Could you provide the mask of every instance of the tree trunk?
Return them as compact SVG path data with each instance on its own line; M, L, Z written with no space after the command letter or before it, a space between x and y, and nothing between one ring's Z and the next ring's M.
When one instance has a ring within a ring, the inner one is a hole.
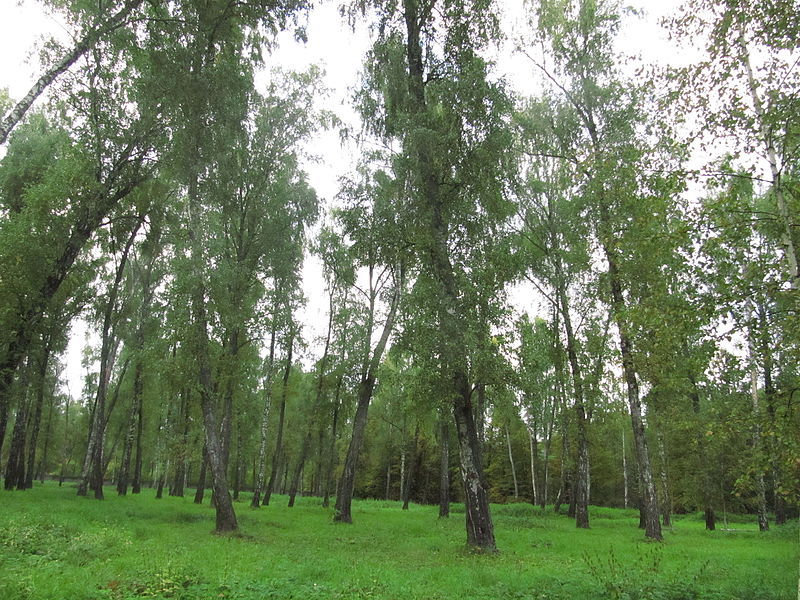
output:
M335 504L334 521L344 523L352 523L351 505L358 459L366 429L368 409L372 394L374 383L374 378L362 379L359 385L358 400L353 423L353 434L349 446L340 480Z
M374 388L378 368L394 324L400 297L403 277L397 275L388 313L378 342L370 355L369 351L372 326L368 327L369 333L366 338L364 362L358 389L357 405L353 423L353 434L349 445L337 491L333 522L352 523L351 507L354 488L356 470L367 424L368 409ZM370 321L374 313L374 294L371 298Z
M625 443L625 433L623 429L622 436L622 461L623 473L624 495L624 503L623 507L626 509L628 508L629 500L629 491L628 476L627 457Z
M663 437L660 433L658 436L658 443L661 467L660 472L662 491L662 525L665 527L671 527L671 520L672 504L667 472L667 457Z
M91 478L91 486L95 493L95 499L103 500L103 455L106 427L108 420L106 409L107 391L112 374L119 342L115 337L112 329L118 294L127 262L128 256L138 232L142 225L144 219L138 219L130 233L116 269L115 278L108 292L104 307L101 341L100 366L92 427L77 495L86 495Z
M268 435L269 421L271 408L272 392L272 373L274 365L275 344L277 325L277 307L276 307L270 334L270 350L267 365L267 372L264 383L264 400L261 418L260 429L260 439L258 459L258 465L254 481L254 490L251 502L251 508L259 508L261 500L261 495L264 488L266 473L266 458Z
M537 483L537 463L536 459L538 455L538 442L536 438L536 430L535 426L526 427L528 433L529 439L530 467L532 490L532 505L535 507L539 502L539 495Z
M800 272L798 268L798 256L793 237L793 229L796 225L793 221L789 206L786 201L781 179L782 172L787 165L781 165L776 149L770 118L765 113L762 100L759 91L759 85L754 76L745 36L745 23L742 19L739 24L739 35L737 39L741 56L741 62L745 67L748 78L748 87L756 115L755 124L758 129L770 168L772 179L772 189L776 202L778 210L780 230L780 239L787 265L787 271L791 288L796 291L800 289Z
M128 415L128 425L123 448L123 454L121 460L117 488L118 495L123 496L127 494L131 471L131 462L134 443L136 437L140 408L142 389L142 366L141 359L137 358L134 368L134 375L133 390L130 409Z
M602 244L608 264L608 273L611 292L613 314L619 333L619 343L622 360L623 374L627 390L627 399L631 417L634 445L642 485L641 496L642 507L645 524L645 536L658 541L662 540L658 503L646 439L637 377L633 361L632 345L628 335L624 314L625 304L617 262L617 257L610 245L609 239L603 239ZM608 230L610 223L607 206L601 201L601 216L604 228Z
M289 493L288 507L293 507L298 490L302 493L302 476L305 464L311 444L311 440L313 425L313 416L312 421L304 438L301 449L290 484Z
M45 432L44 446L42 456L40 460L38 471L39 481L43 484L45 479L45 475L47 470L50 444L53 419L53 414L55 407L55 398L51 397L48 413L47 426Z
M506 426L505 430L508 454L511 468L513 481L514 491L514 498L518 500L519 494L519 490L517 477L510 436L508 426Z
M577 340L573 329L568 298L560 261L557 260L557 289L561 318L567 336L567 354L573 381L573 389L575 396L576 435L577 449L576 479L574 485L575 492L573 496L575 508L576 527L589 529L589 517L588 512L590 479L589 458L589 448L587 430L587 423L583 382L583 376L577 354Z
M25 473L25 450L26 434L29 418L31 400L28 399L28 377L33 365L29 363L24 370L23 379L19 381L17 387L20 397L9 450L9 454L4 477L4 486L6 490L24 489Z
M198 481L194 501L195 504L202 504L206 486L207 465L208 465L207 450L204 443L200 465L200 471L198 477Z
M43 342L42 355L38 359L35 387L35 400L34 411L30 430L28 458L28 466L21 486L26 489L32 487L35 469L35 463L38 438L41 423L42 407L44 400L47 370L51 348L52 331L49 335L43 337Z
M445 222L440 173L435 172L436 161L430 148L424 140L410 137L405 141L412 143L417 172L417 180L427 233L421 251L429 271L438 289L438 324L443 364L449 373L453 396L453 409L465 495L467 543L471 546L488 551L497 551L488 499L488 488L483 474L480 443L471 400L471 392L466 367L464 322L459 310L459 296L448 248L448 228ZM415 0L403 0L404 18L407 36L406 51L411 116L425 119L428 110L425 94L425 74L422 33L427 20L420 3Z
M756 463L760 462L759 455L762 451L761 426L760 422L761 416L758 387L758 377L753 344L751 338L750 347L750 357L751 361L750 374L750 388L752 404L754 424L753 429L753 446L756 456ZM766 504L766 491L764 473L760 467L756 466L755 478L756 490L756 499L758 514L759 531L767 531L769 527Z
M84 54L96 45L98 41L113 31L125 25L130 14L143 3L143 0L127 0L119 10L94 26L60 59L43 74L38 79L27 93L3 119L0 123L0 145L4 144L13 128L19 123L41 93L61 74L66 71Z
M288 382L291 370L294 335L295 334L294 325L292 325L289 335L286 366L284 372L281 396L281 402L279 408L279 418L276 436L275 450L273 454L272 466L269 480L264 493L263 504L268 506L276 482L276 478L278 474L278 468L283 458L283 433L285 421L285 416L286 402L288 390Z
M334 477L334 473L337 463L337 458L336 445L338 426L338 419L340 407L340 394L343 381L343 374L340 374L337 381L335 396L335 400L332 423L332 430L330 444L328 454L328 461L325 475L322 506L328 508L330 501L329 497Z
M414 478L416 474L418 460L419 458L419 424L417 423L415 427L415 431L411 455L411 459L407 475L405 481L405 486L402 492L402 502L403 500L402 510L408 510L410 501L411 490L414 483Z
M439 497L439 518L449 518L450 491L449 462L449 429L446 417L443 415L439 415L440 459L440 474Z

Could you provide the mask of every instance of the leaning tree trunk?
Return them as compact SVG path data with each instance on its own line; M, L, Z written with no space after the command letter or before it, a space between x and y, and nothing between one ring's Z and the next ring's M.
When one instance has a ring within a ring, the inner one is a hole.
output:
M507 444L507 448L512 475L514 490L514 498L518 500L519 494L519 489L514 458L513 455L511 441L508 426L505 426L505 435Z
M630 410L635 451L642 485L641 495L642 509L645 523L645 537L656 540L662 540L658 503L645 432L638 382L633 360L633 351L624 315L625 305L616 254L609 245L610 241L604 238L603 248L608 264L608 272L613 314L619 333L619 343L622 360L623 376L626 384L628 405ZM610 221L607 207L601 202L601 214L604 228L608 229Z
M396 281L389 309L380 338L372 353L368 363L363 366L361 379L359 383L357 405L353 423L353 434L348 449L343 470L338 487L334 512L334 522L352 523L351 509L357 463L365 435L369 405L371 400L377 375L377 371L391 332L393 328L400 297L402 282L402 274Z
M588 420L586 416L583 375L577 353L577 341L572 324L568 297L560 262L557 259L557 288L559 309L567 338L567 354L572 376L575 401L577 455L576 476L574 484L575 493L574 495L576 527L589 529L589 516L588 512L590 479L589 458L589 445L587 431Z
M455 422L462 476L464 484L467 542L470 546L489 551L497 551L489 505L488 488L481 462L481 451L466 364L464 331L459 309L459 296L448 248L448 229L444 219L444 200L441 187L441 174L435 171L436 161L430 148L424 139L409 137L406 141L412 144L417 174L417 183L427 230L425 247L422 252L439 294L439 333L442 338L444 367L448 370L453 394L452 409ZM411 116L426 120L428 110L425 92L426 79L423 55L423 29L427 22L422 7L416 0L403 0L404 18L407 36L406 53Z
M100 369L90 436L78 491L78 495L86 495L90 479L96 499L103 500L103 476L102 467L105 431L108 420L106 412L106 398L114 364L118 343L113 334L112 328L119 290L127 262L128 256L139 230L143 223L143 219L139 218L129 235L116 270L114 281L109 289L104 308L101 342Z
M3 119L0 123L0 144L4 144L13 128L19 123L38 97L58 76L66 71L84 54L93 47L105 36L124 25L133 11L142 4L144 0L127 0L119 10L94 26L63 56L44 73L39 78L27 93Z

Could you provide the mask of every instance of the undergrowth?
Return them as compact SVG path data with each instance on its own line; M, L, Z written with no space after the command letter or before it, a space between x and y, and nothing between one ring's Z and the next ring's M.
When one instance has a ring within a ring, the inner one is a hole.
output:
M796 521L761 535L748 522L736 527L743 532L706 532L694 518L677 519L662 543L645 543L635 511L591 507L591 530L577 530L571 519L524 503L492 506L500 554L478 555L465 549L463 505L453 505L451 519L437 519L437 507L415 506L404 512L396 501L354 501L354 526L332 523L332 510L322 508L316 498L300 498L295 508L287 508L285 496L273 496L271 506L252 511L246 497L236 504L241 530L237 535L213 536L214 510L193 504L190 497L154 499L152 492L121 498L109 494L104 502L76 497L74 489L44 485L26 492L0 492L0 600L135 600L144 598L186 600L226 599L485 600L787 600L796 594L798 554L798 525Z

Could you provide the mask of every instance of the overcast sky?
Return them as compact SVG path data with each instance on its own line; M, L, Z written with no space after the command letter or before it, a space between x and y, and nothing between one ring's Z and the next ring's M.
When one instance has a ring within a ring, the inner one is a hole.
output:
M279 47L267 60L268 65L278 65L288 69L303 69L313 64L322 66L326 72L326 83L331 91L330 97L323 100L325 107L338 113L347 121L353 122L354 116L348 105L350 90L356 83L361 62L370 42L364 30L353 33L338 15L337 2L325 2L309 15L307 44L296 43L290 31L281 35ZM40 72L36 50L45 36L56 36L66 44L69 40L68 31L57 17L47 14L36 0L0 0L0 87L7 87L12 99L18 99L26 93ZM675 9L679 0L636 0L626 3L643 12L642 18L626 17L619 39L619 50L625 54L640 55L645 62L656 63L679 60L682 55L669 41L657 21ZM338 178L347 172L351 161L349 154L340 147L337 132L326 132L310 145L323 159L321 163L308 166L311 183L324 201L336 195ZM325 313L327 305L322 288L319 264L312 259L305 267L304 278L309 303L305 313L306 339L321 336L327 320ZM537 79L527 59L512 52L513 42L509 41L496 57L498 70L517 92L531 95L537 92ZM67 358L67 376L72 396L79 395L83 384L80 366L80 354L86 338L85 324L79 323L74 327ZM502 3L506 11L504 19L511 40L524 33L526 28L522 0L507 0ZM527 310L537 313L541 307L529 306ZM531 294L517 295L530 301ZM307 357L306 364L313 363L313 357ZM626 67L635 68L631 62Z

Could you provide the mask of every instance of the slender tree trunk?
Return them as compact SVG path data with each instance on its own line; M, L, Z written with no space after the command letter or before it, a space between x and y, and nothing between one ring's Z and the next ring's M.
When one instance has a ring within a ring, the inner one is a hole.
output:
M38 361L35 385L35 399L34 410L30 429L28 457L28 466L22 482L23 489L32 488L35 471L35 466L37 445L41 422L42 408L45 392L47 370L51 349L51 339L53 334L51 333L43 338L43 343L42 356L40 356Z
M753 429L753 446L756 456L756 462L760 463L759 456L762 451L761 426L761 413L758 386L758 375L754 352L754 346L751 338L750 347L750 357L751 361L750 376L750 389L752 404L754 424ZM756 494L756 499L758 511L758 522L760 531L767 531L769 528L767 513L765 480L763 469L757 465L755 474Z
M505 430L508 454L511 468L513 481L514 491L514 498L518 500L519 494L519 490L517 477L510 436L508 426L506 426Z
M133 478L131 486L131 493L136 494L141 492L142 473L143 463L143 450L142 446L144 418L143 417L143 410L141 378L141 370L140 372L139 385L138 390L135 382L134 385L134 394L138 394L137 406L138 408L138 415L136 421L137 432L136 435L136 455L134 463L134 469Z
M402 492L402 499L403 503L402 510L408 510L410 501L411 490L414 483L414 478L416 474L418 460L419 458L419 424L417 423L415 427L415 431L411 455L411 460L405 482L405 487Z
M300 454L297 461L291 481L289 489L289 494L288 507L293 507L298 490L302 493L302 475L307 458L311 443L313 424L313 415L312 422L309 427L303 441Z
M63 440L61 465L59 477L59 487L61 487L64 481L66 468L69 458L69 413L71 397L68 394L65 409L64 440Z
M557 290L561 317L567 337L567 355L572 375L575 402L577 457L575 488L574 496L576 525L579 528L589 528L589 516L588 512L590 479L589 458L589 448L587 430L588 420L586 416L584 385L580 363L577 354L577 340L573 329L568 298L560 261L557 261Z
M131 462L134 444L136 438L140 407L142 390L142 373L143 367L140 359L136 357L136 362L134 368L134 378L131 404L128 415L128 425L123 448L123 453L120 466L117 488L118 495L123 496L127 494L129 482L131 474Z
M271 329L270 340L270 350L267 365L267 372L264 383L264 399L260 427L260 439L258 459L258 465L254 482L254 491L251 503L251 508L259 508L266 477L266 460L269 424L272 396L272 373L274 365L275 346L277 325L277 307L276 307Z
M538 442L536 438L536 430L535 426L530 426L526 428L528 433L529 439L530 465L532 492L532 505L535 506L539 504L539 495L537 483L537 463L536 459L538 455Z
M288 389L288 382L291 369L293 345L294 341L294 326L292 326L289 336L286 366L284 372L281 396L281 402L279 408L279 417L276 438L275 450L273 454L272 467L269 480L266 489L264 493L263 504L268 506L275 484L280 464L283 458L283 434L285 419L285 412Z
M629 504L629 489L628 476L627 457L625 441L625 433L623 429L622 436L622 461L623 473L624 495L624 508L627 509Z
M781 179L782 171L784 167L781 163L776 149L770 119L765 113L762 99L759 93L759 85L754 76L749 53L745 36L745 23L743 19L739 21L739 35L737 39L741 56L741 62L745 67L748 78L748 88L756 115L755 124L758 129L770 168L772 179L772 189L778 209L781 245L783 246L790 286L795 291L800 289L800 272L798 268L798 258L797 249L794 244L793 231L795 224L792 219L792 214L786 200Z
M200 471L198 477L198 481L194 501L195 504L202 504L204 497L206 485L207 465L208 465L207 450L205 444L204 444L201 461L200 462Z
M198 175L197 170L189 176L188 191L190 216L189 221L189 234L192 262L195 268L195 281L191 295L190 307L193 324L193 346L196 363L208 461L212 476L212 487L215 500L216 518L215 530L219 533L236 530L238 525L229 491L223 453L223 443L219 435L219 425L215 409L214 390L212 379L208 333L208 321L206 309L204 272L205 268L204 253L199 237L201 229L200 215L201 207L198 188ZM196 67L194 77L199 75Z
M18 390L20 397L9 450L9 454L4 477L4 486L6 490L24 489L25 473L25 451L26 433L28 425L31 399L27 398L29 394L28 385L29 373L33 366L29 363L24 370L22 381L18 381Z
M768 418L768 425L772 434L769 438L770 469L774 507L775 525L783 525L786 521L786 503L781 492L782 473L779 457L780 452L779 441L777 434L776 405L776 391L773 379L773 371L774 363L772 347L773 343L769 331L769 325L766 307L761 303L757 309L760 334L760 351L763 362L764 393Z
M45 432L44 447L38 470L38 474L40 483L44 483L48 463L53 418L53 414L55 406L55 398L52 396L50 403L48 413L47 426Z
M127 262L128 256L143 221L139 218L129 235L116 270L115 278L108 292L108 296L105 301L101 341L100 370L91 432L77 495L86 495L90 480L96 499L102 500L104 496L102 467L106 425L108 421L106 410L107 391L113 369L119 342L114 336L112 328L119 290Z
M560 513L561 504L565 502L571 504L571 485L570 448L568 433L568 422L566 413L564 412L562 428L562 446L560 462L560 482L559 491L554 506L554 513Z
M332 423L332 430L330 444L328 454L328 462L325 475L322 506L326 508L329 506L330 500L329 496L332 485L333 485L334 473L337 463L336 440L337 440L338 422L339 413L341 404L340 399L340 394L343 381L343 374L340 374L337 380Z
M358 460L366 430L368 411L377 375L378 368L394 324L400 297L403 278L401 273L396 279L388 313L379 339L370 356L369 349L372 326L367 327L369 332L365 341L366 349L358 391L356 412L353 423L353 432L337 491L333 521L352 524L351 508ZM371 324L374 312L374 294L371 299L370 318Z
M448 229L444 215L445 200L442 196L441 175L435 171L436 161L428 144L420 139L408 139L413 145L418 186L427 230L426 241L421 251L439 294L438 326L444 367L448 370L453 393L453 409L465 495L467 543L476 548L488 551L497 551L489 505L488 489L481 462L480 440L471 398L472 394L466 368L464 330L459 308L460 300L448 248ZM428 110L425 92L426 81L424 61L422 32L428 19L421 4L415 0L403 0L404 18L407 36L406 51L411 117L425 118Z
M671 522L672 502L669 487L667 468L667 456L663 437L659 432L658 437L658 446L659 450L661 467L660 472L662 491L663 491L661 504L662 510L662 525L665 527L671 527Z
M61 74L68 70L79 58L96 45L98 41L111 32L125 25L132 12L142 4L144 0L127 0L117 12L98 22L63 56L41 75L28 92L3 119L0 123L0 145L5 143L10 133L23 117L41 93Z
M444 415L439 415L440 456L440 474L439 497L439 518L449 518L450 491L449 462L449 429L447 421Z
M643 514L645 521L645 536L655 540L662 540L658 503L646 439L637 377L633 361L632 345L628 335L624 314L625 302L622 290L616 255L609 245L609 240L603 239L603 246L608 265L609 284L611 289L612 309L619 334L619 343L622 360L623 375L626 384L628 405L630 410L636 456L642 485L641 496ZM607 207L602 202L601 210L604 229L608 229L610 221Z

